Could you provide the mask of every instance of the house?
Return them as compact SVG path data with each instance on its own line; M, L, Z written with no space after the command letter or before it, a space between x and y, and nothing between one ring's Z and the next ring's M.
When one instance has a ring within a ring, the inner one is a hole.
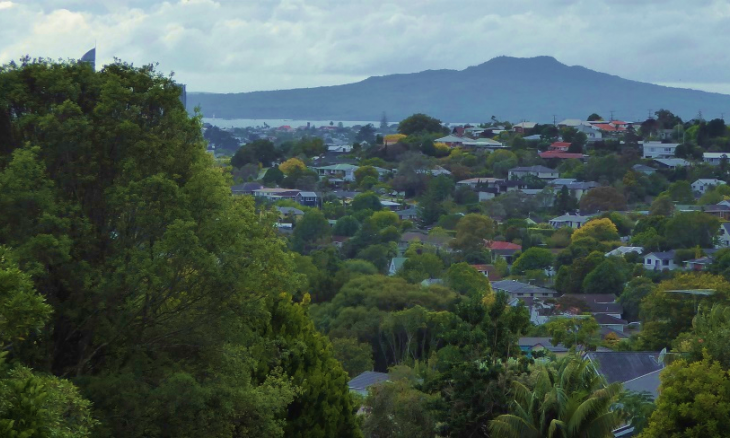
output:
M391 259L388 270L388 275L390 276L394 276L400 270L407 259L406 257L395 257Z
M296 208L290 207L280 207L278 206L274 208L280 213L280 215L283 217L287 216L300 217L304 215L303 211Z
M241 184L235 185L231 187L231 191L233 195L253 195L254 191L263 188L262 184L255 182L249 182Z
M597 372L603 376L609 384L618 382L625 383L649 374L654 373L663 369L663 364L659 361L660 353L656 352L620 352L612 351L608 352L604 351L600 352L587 352L586 357L594 366ZM654 392L658 389L658 385Z
M534 176L540 179L555 179L559 177L559 171L540 165L525 167L519 167L508 170L508 177L510 180L523 178L527 176Z
M403 208L401 203L385 200L380 200L380 202L383 208L392 211L398 211L402 209Z
M675 169L679 167L687 167L692 166L690 162L684 159L678 158L660 158L652 160L657 164L659 168L671 169Z
M312 168L321 176L325 176L329 177L340 178L345 181L355 181L354 172L360 167L355 165L349 164L335 164L327 166L319 167Z
M385 382L389 380L389 375L386 373L370 371L366 371L348 381L348 387L351 392L355 392L363 396L368 396L368 388L375 385Z
M655 173L656 169L653 168L645 165L639 164L637 164L631 167L636 172L642 173L648 176L649 176Z
M702 178L693 182L691 185L693 192L699 194L703 194L715 187L721 185L726 185L726 182L718 179L710 179Z
M320 199L315 192L306 191L302 191L297 194L295 198L296 202L303 206L314 207L320 207Z
M563 151L555 150L548 150L550 151L541 152L538 154L541 158L546 159L556 159L560 160L569 159L575 159L584 160L590 157L581 153L571 153Z
M714 260L711 256L704 256L702 257L685 261L684 264L686 270L695 271L705 271L709 269L712 264Z
M703 155L703 162L713 165L719 165L723 160L727 160L730 156L730 152L704 152Z
M644 269L659 271L666 270L675 270L680 267L674 262L675 250L669 250L671 251L659 252L653 252L644 256Z
M562 151L567 152L571 144L572 143L568 142L556 141L551 144L548 149L551 150Z
M533 129L534 129L537 124L536 122L521 122L512 126L515 132L522 134Z
M475 264L473 265L469 265L473 268L478 272L490 279L490 281L497 281L503 279L499 273L494 265L488 264Z
M477 150L493 150L507 148L507 146L500 142L491 139L485 138L481 138L473 140L465 138L461 143L461 148L467 148Z
M463 142L472 139L462 137L455 135L451 134L437 139L433 142L444 143L450 147L454 147L461 146Z
M623 333L625 329L629 322L620 318L604 313L597 313L593 315L593 316L599 326L604 327L613 331Z
M417 219L418 217L418 211L416 207L411 207L406 209L402 210L396 212L400 220L410 220Z
M549 225L556 229L564 227L579 228L589 221L593 217L588 215L585 216L576 214L567 214L554 218L549 221Z
M261 188L253 191L253 195L256 197L260 197L265 198L270 200L287 199L295 199L297 194L301 191L298 190L282 188Z
M520 282L515 280L502 280L492 282L492 286L493 290L507 293L513 298L533 297L546 298L553 298L557 296L558 292L554 290Z
M725 222L720 224L719 235L717 243L717 247L730 247L730 222Z
M598 142L602 140L603 136L602 132L590 126L584 124L575 127L576 130L585 134L587 138L587 142L590 143Z
M703 210L706 213L717 217L724 220L730 220L730 206L725 205L720 203L721 204L711 205L705 206Z
M564 294L561 298L572 301L577 300L582 301L589 311L594 317L600 314L605 314L620 319L623 313L623 306L616 302L617 297L613 294Z
M589 122L578 119L565 119L557 124L557 126L561 128L564 127L570 127L577 128L577 127L582 125L586 125L590 126Z
M556 189L556 191L562 190L562 187L566 187L569 192L575 199L580 200L587 192L593 188L601 187L599 183L591 181L585 182L581 182L574 179L568 179L560 178L547 183Z
M505 181L504 179L494 178L489 178L483 177L485 178L472 178L456 182L457 186L468 186L473 189L475 189L479 186L488 187L492 187L496 185L496 183L500 182Z
M637 247L626 246L622 247L619 247L613 250L606 253L605 256L608 257L613 256L622 257L627 254L634 253L640 254L644 251L643 247Z
M650 142L643 142L643 158L675 158L676 149L679 145L679 143L672 143Z
M564 356L570 351L562 344L558 344L557 346L553 346L549 337L520 337L518 343L520 350L526 353L528 357L533 357L533 352L536 353L546 351L553 353L558 357Z
M510 242L500 241L488 241L485 245L491 252L493 256L501 256L506 260L508 264L511 264L513 260L515 254L521 251L522 249L521 245L515 244Z
M416 171L416 173L423 174L428 174L433 176L446 175L451 175L451 172L438 165L437 165L432 168L428 169L420 169Z

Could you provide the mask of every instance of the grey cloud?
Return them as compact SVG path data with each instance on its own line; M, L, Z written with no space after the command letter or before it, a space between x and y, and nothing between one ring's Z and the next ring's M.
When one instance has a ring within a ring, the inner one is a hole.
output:
M638 80L668 83L723 83L730 64L730 57L724 49L730 44L730 3L718 0L697 0L689 8L685 0L557 0L466 0L459 2L448 0L305 0L171 0L160 2L137 0L117 1L67 0L19 1L0 11L0 63L27 54L55 57L77 57L98 40L100 62L111 62L114 56L138 64L159 61L162 71L176 70L178 79L189 84L191 90L242 91L336 84L358 80L368 76L446 68L462 69L500 55L525 56L550 55L567 64L582 66Z

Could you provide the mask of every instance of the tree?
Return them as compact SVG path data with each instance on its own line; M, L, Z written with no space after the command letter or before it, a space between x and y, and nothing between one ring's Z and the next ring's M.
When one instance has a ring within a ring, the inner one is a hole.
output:
M626 210L626 199L618 190L612 187L598 187L590 190L582 197L579 203L581 211L592 213L599 211Z
M364 141L371 144L375 143L375 136L377 132L376 128L371 124L367 124L362 126L356 135L355 140L358 142L362 142Z
M701 212L689 212L685 213L679 213L675 215L666 222L665 235L667 241L667 245L672 248L693 248L698 246L702 248L709 248L714 246L715 237L719 231L720 222L717 217Z
M717 437L727 435L727 419L730 415L730 373L709 357L705 357L702 361L690 363L682 359L672 362L661 374L661 391L656 402L656 409L652 415L648 426L639 437L646 438L673 437Z
M239 168L246 164L256 164L260 163L262 167L271 167L273 161L280 157L279 153L272 142L268 140L256 140L251 143L242 146L234 155L231 159L231 164L235 167Z
M573 137L570 143L568 151L570 153L576 153L583 154L584 150L587 140L587 135L582 132L577 132Z
M439 397L421 392L413 387L416 379L411 370L403 371L404 366L398 366L390 374L391 381L378 384L371 388L365 404L370 410L364 421L363 429L368 437L398 438L434 436L436 425L430 407ZM403 374L403 376L394 377L398 374Z
M558 193L555 198L554 204L555 210L559 213L565 213L576 210L578 206L578 202L565 185L564 185Z
M638 277L630 280L618 298L618 301L622 306L624 310L623 318L630 321L635 321L639 319L640 303L651 292L654 285L652 281L645 277Z
M705 273L682 273L669 280L665 280L658 285L641 301L640 314L642 325L642 331L639 337L641 347L657 351L670 345L682 332L688 331L698 308L703 306L727 302L730 292L730 284L721 276ZM685 291L709 289L714 291L712 295L706 296L697 296L667 291Z
M378 211L382 209L379 197L375 193L371 192L367 192L356 195L351 204L354 211L370 210L374 211Z
M380 134L384 134L388 132L389 128L387 116L385 112L383 112L382 115L379 127Z
M360 223L352 216L347 215L342 217L338 219L332 231L333 235L340 236L345 236L350 237L354 236L360 227Z
M417 113L402 120L398 125L398 131L400 134L409 135L424 133L444 134L448 133L448 129L443 126L441 121L437 119L421 113Z
M513 152L502 149L498 149L488 155L486 163L487 168L492 169L495 175L503 177L507 176L509 170L517 166L518 162L517 156Z
M307 247L330 235L331 229L327 220L321 211L317 210L308 210L297 222L292 237L292 244L295 250L301 253L305 251Z
M296 171L303 172L307 170L306 166L300 159L296 158L290 158L279 165L278 167L286 176L290 175Z
M486 216L474 213L470 213L461 218L456 227L456 237L451 243L452 248L466 252L480 251L484 249L485 241L494 237L496 230L496 226L493 220Z
M117 61L96 73L83 64L27 60L0 68L0 83L3 90L0 109L0 240L17 252L18 262L30 274L36 289L54 309L48 324L25 348L13 348L14 362L32 360L39 374L74 377L101 423L93 432L98 437L179 436L344 436L359 435L346 375L333 356L329 341L315 330L307 314L307 296L295 304L291 295L301 290L302 275L295 274L293 260L274 229L272 214L257 212L251 197L231 197L231 181L206 152L199 117L190 118L179 100L180 86L148 66L137 68ZM35 129L21 129L31 123Z
M451 265L444 276L447 283L452 289L463 295L471 295L475 294L481 296L487 296L493 293L489 280L482 274L477 271L466 263L462 262Z
M717 304L710 306L702 306L694 317L691 330L683 333L674 340L672 350L680 353L687 361L700 361L707 357L719 363L725 370L730 369L730 352L727 348L727 337L730 333L730 307L726 305Z
M655 216L671 216L674 211L674 205L670 197L666 195L661 195L654 199L650 207L650 215Z
M262 182L266 185L277 185L281 184L284 180L285 176L283 172L276 167L271 167L273 168L268 169L262 178Z
M526 271L540 269L547 269L552 265L554 257L550 250L536 247L532 247L523 252L515 261L512 266L513 272L521 274Z
M607 259L600 264L586 276L583 282L583 292L587 294L608 294L617 295L622 292L629 273L626 268L619 267L617 261L611 259Z
M597 219L589 221L582 227L573 232L571 237L571 241L574 242L587 237L592 238L598 241L615 241L619 240L618 230L611 220L607 218L602 219Z
M368 177L375 178L376 182L379 177L379 174L376 168L372 166L362 166L357 169L354 172L355 179L358 185L361 184L364 179Z
M579 348L586 351L595 349L599 340L599 331L600 327L594 318L590 316L572 317L562 317L553 319L546 323L547 332L551 335L551 342L554 346L561 344L568 348Z
M521 438L559 438L608 437L613 435L612 431L623 423L625 416L622 411L612 409L621 392L621 387L619 383L606 384L602 377L595 371L591 362L578 358L568 356L557 364L557 369L545 366L539 368L535 387L531 389L519 382L514 383L515 404L512 413L499 416L488 425L493 436Z
M343 368L348 374L350 378L354 378L363 372L368 371L373 369L372 346L368 343L359 342L353 338L336 338L332 340L332 345L335 358L342 363Z
M694 195L691 186L689 182L685 180L681 180L671 184L665 193L669 196L671 200L679 203L688 204L692 204L694 201Z
M604 120L601 116L596 113L592 113L592 114L588 116L587 121L602 121Z

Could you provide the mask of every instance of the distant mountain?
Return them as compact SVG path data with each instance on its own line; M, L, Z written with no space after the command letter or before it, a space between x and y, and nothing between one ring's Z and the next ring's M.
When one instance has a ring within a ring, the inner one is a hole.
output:
M391 121L397 121L416 113L425 113L447 122L485 122L495 115L499 120L552 122L553 118L585 118L594 111L607 118L612 110L617 118L638 120L646 118L649 110L668 109L684 119L691 119L701 112L711 118L730 111L730 95L667 87L634 81L576 66L566 66L550 56L530 58L498 57L485 63L462 70L429 70L417 73L371 77L360 82L345 85L300 89L225 94L205 93L188 93L189 110L200 104L204 116L228 119L241 118L286 118L310 120L379 120L384 110Z

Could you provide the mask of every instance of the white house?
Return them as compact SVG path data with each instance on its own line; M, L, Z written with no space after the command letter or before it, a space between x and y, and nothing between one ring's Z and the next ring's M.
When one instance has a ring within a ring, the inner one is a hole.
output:
M358 169L359 166L348 164L336 164L332 165L314 168L320 176L324 176L341 178L346 181L355 181L354 171Z
M703 161L712 165L719 165L723 159L730 159L730 152L704 152L703 155Z
M671 158L675 157L676 149L679 145L679 143L672 143L650 142L644 142L643 147L643 158Z
M585 216L574 214L567 214L554 218L549 221L550 226L557 229L564 227L579 228L582 226L592 218L592 216Z
M669 250L671 251L659 252L654 252L647 254L644 258L644 268L648 270L662 271L663 270L676 270L681 267L674 262L675 250Z
M559 171L540 165L535 166L525 167L520 167L514 168L509 170L508 175L510 180L514 179L518 179L522 178L526 176L534 176L540 179L550 180L554 179L559 178Z
M710 190L714 187L721 185L725 185L727 183L721 180L715 179L706 179L702 178L704 179L699 179L692 183L691 185L693 192L703 194Z
M730 222L723 222L720 226L718 238L717 243L717 247L730 247Z
M623 246L625 247L619 247L613 250L606 253L605 255L606 257L615 256L621 257L627 254L632 253L636 253L640 254L644 251L643 247Z

